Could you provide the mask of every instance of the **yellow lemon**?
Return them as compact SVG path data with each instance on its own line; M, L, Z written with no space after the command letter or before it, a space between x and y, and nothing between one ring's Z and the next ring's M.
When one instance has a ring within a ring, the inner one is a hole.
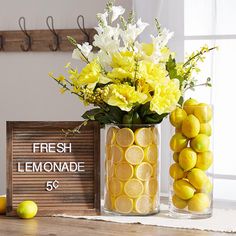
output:
M28 201L24 201L19 204L17 208L17 214L20 218L27 219L33 218L37 213L38 209L37 205L34 201L26 200Z
M202 169L195 168L193 169L188 173L187 177L190 183L197 189L202 189L207 182L208 178L204 171L200 170Z
M158 188L158 183L157 178L151 178L150 180L145 182L145 193L148 195L153 196L157 194Z
M136 212L138 212L140 214L147 214L151 212L153 207L153 202L151 197L147 195L143 195L141 196L137 199L135 201L135 208Z
M159 141L158 135L159 137L158 130L156 127L152 127L154 128L151 128L153 136L153 143L158 145Z
M106 170L108 179L109 179L114 176L115 170L115 166L111 160L108 160L104 163L106 163Z
M178 152L174 152L173 155L173 160L177 163L178 163L179 155L179 153Z
M184 176L184 172L178 163L175 163L171 165L169 169L169 173L172 178L176 180L179 179L183 178Z
M112 178L109 182L109 189L111 194L116 197L117 196L121 194L123 189L123 183L116 178Z
M142 181L145 181L149 180L152 175L153 171L153 169L151 165L149 164L151 163L146 162L142 162L140 165L136 166L135 171L136 177Z
M187 205L187 201L180 198L175 194L172 196L172 202L175 207L179 209L184 209Z
M125 158L127 161L128 162L133 165L137 165L141 163L143 161L144 157L144 153L143 149L139 146L135 145L131 145L133 146L128 147L125 152Z
M195 167L197 160L197 155L195 151L191 148L186 148L182 150L179 155L179 165L185 170L183 171L187 171L193 168L194 167Z
M201 123L200 126L200 133L202 134L206 134L207 136L211 136L212 132L212 129L210 123Z
M155 144L153 144L145 148L144 152L145 156L145 161L150 162L148 163L155 164L157 162L158 156L158 152L157 145Z
M144 190L144 188L143 184L140 180L136 179L131 179L127 181L124 186L124 191L126 195L132 198L136 198L142 194Z
M196 167L203 170L207 170L212 164L213 160L213 155L211 151L207 151L207 152L198 153L197 158Z
M206 182L202 188L202 189L199 190L199 192L206 193L208 194L212 192L213 187L212 183L209 178L208 178Z
M198 118L201 123L205 123L209 122L212 118L212 111L211 107L208 104L202 103L199 104L194 107L194 115Z
M116 134L119 129L120 128L114 127L110 127L107 132L106 143L108 145L114 144L116 139Z
M116 134L116 140L117 144L121 146L122 147L127 147L133 144L134 140L134 134L132 130L128 128L121 128L123 129L119 129Z
M194 138L191 140L190 145L196 152L205 152L209 150L210 140L208 136L204 134L200 134L198 135Z
M180 133L175 133L177 134L173 135L170 141L170 147L172 151L176 152L180 152L183 148L187 147L188 141L188 139Z
M200 128L200 123L198 119L193 115L192 114L187 117L187 118L183 120L182 127L182 132L186 137L191 138L195 137L199 134Z
M120 196L115 199L114 206L116 211L123 214L127 214L131 212L133 209L133 200L125 195L122 195Z
M188 210L191 211L198 212L202 212L208 208L209 208L210 204L210 200L207 194L203 193L196 193L188 202Z
M150 145L153 141L153 133L151 129L152 128L140 128L136 130L134 135L135 143L140 146L142 147L146 147Z
M187 200L193 197L195 190L193 186L188 182L186 180L180 179L182 180L176 180L173 185L173 188L176 195L180 198L184 200Z
M126 181L131 178L132 178L134 170L133 172L133 166L126 162L120 162L122 163L118 163L115 168L115 173L117 178L122 181Z
M116 164L122 161L124 155L124 151L123 150L120 146L116 145L111 145L110 148L110 158L109 158L112 162Z
M173 126L177 128L181 127L183 120L185 120L187 116L187 112L186 114L185 110L182 109L178 107L179 108L177 108L173 111L171 113L169 117L170 122Z
M5 214L6 214L6 195L0 195L0 215Z
M198 101L194 99L191 98L189 99L184 102L183 107L187 114L190 115L188 114L193 114L195 105L199 104L198 103Z

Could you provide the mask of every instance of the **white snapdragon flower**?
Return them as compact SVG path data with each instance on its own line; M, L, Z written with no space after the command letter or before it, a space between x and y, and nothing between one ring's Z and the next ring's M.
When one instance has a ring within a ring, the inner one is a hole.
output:
M114 22L119 16L124 14L125 10L122 6L112 6L112 15L111 22Z
M107 21L108 13L106 12L104 13L99 13L97 14L97 18L101 20L104 26L107 26L108 25Z
M127 47L128 46L134 43L136 39L144 30L148 25L148 23L145 23L140 20L142 19L139 19L136 24L128 24L126 30L121 30L120 34L125 46Z
M87 42L86 42L81 45L82 44L77 44L77 48L73 50L72 57L74 59L80 59L84 61L86 61L85 57L86 58L88 58L91 52L93 47Z

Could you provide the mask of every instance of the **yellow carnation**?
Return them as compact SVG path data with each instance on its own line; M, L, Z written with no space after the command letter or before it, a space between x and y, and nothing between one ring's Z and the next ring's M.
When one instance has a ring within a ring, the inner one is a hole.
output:
M103 100L108 104L112 106L116 106L125 111L130 111L132 108L136 103L143 104L147 98L147 95L139 92L135 91L135 88L125 84L111 84L107 86L108 90L108 92L107 96L104 96Z
M164 66L159 64L158 65L153 63L152 62L143 60L139 62L137 76L138 79L144 79L153 89L154 90L157 85L158 84L163 83L167 80L166 79L167 72Z
M179 81L177 80L170 80L166 83L158 84L155 90L155 92L153 98L150 103L150 110L153 111L157 112L160 115L164 113L168 113L175 109L181 95L181 93L179 89Z
M152 55L154 51L154 47L153 43L148 43L150 44L145 43L141 43L143 44L140 46L142 46L142 50L147 56L151 56Z
M81 86L87 85L88 87L89 88L94 89L96 85L99 81L99 80L101 73L101 68L100 64L98 64L97 60L93 60L93 61L86 65L82 70L79 76L78 83Z

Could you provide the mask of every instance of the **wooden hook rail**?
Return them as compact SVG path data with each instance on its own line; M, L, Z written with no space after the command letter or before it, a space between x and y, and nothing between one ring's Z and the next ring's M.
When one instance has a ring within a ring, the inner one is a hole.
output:
M92 44L95 33L96 35L96 30L91 28L84 28L84 18L80 15L77 19L78 29L54 29L53 17L49 16L46 21L47 26L49 30L26 30L26 21L24 17L19 17L19 26L21 30L17 31L0 31L0 52L22 52L33 51L37 52L56 51L60 51L64 52L73 50L74 46L68 41L67 36L71 36L80 44L87 41ZM79 23L82 19L82 25Z

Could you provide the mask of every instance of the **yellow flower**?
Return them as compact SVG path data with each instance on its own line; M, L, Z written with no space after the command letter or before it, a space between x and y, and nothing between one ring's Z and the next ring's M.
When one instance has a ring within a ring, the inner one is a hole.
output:
M60 93L63 94L67 91L67 89L63 87L61 88L60 89Z
M93 60L92 62L88 64L84 67L79 75L78 81L78 85L83 86L87 85L88 87L89 88L94 89L96 85L99 81L99 80L101 73L101 67L97 60Z
M143 79L152 87L153 91L157 85L157 84L164 83L166 80L167 71L163 65L159 64L158 65L153 63L152 62L143 60L139 62L138 67L137 78L139 79Z
M134 105L135 103L143 104L147 98L147 95L139 92L135 91L135 88L125 84L111 84L107 86L108 90L108 92L107 96L104 96L103 99L106 103L112 106L116 106L125 111L130 111Z
M153 111L157 112L160 115L164 113L168 113L175 109L181 95L181 93L179 89L179 81L174 79L175 80L170 80L166 83L158 84L155 90L155 92L153 98L150 103L150 110Z
M154 51L154 47L152 43L146 44L148 43L142 43L141 46L142 46L142 50L147 56L151 56L152 55Z
M117 80L122 80L128 78L132 79L133 77L134 79L135 72L133 71L126 70L122 68L114 68L112 71L107 74L108 77L114 81L114 80L119 79Z

